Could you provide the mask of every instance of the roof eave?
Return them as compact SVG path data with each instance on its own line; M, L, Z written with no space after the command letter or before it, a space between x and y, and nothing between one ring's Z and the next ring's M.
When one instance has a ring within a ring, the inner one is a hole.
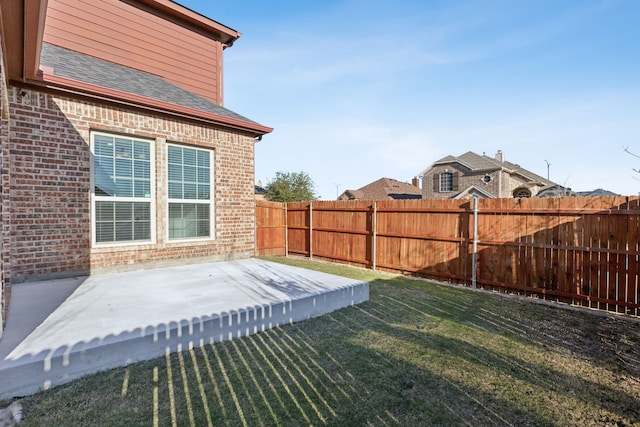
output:
M47 0L0 0L0 23L5 74L7 83L11 80L23 82L29 79L36 79L39 71L39 64L47 5Z
M434 162L433 166L439 165L452 164L456 163L461 165L471 170L474 170L472 166L458 159L455 160L441 161Z
M142 5L162 14L167 15L175 19L188 25L193 26L215 37L227 47L231 46L241 35L241 33L231 28L217 22L171 0L121 0L135 6Z
M273 131L273 128L265 126L252 122L224 116L154 99L81 82L45 73L41 80L32 80L27 82L29 86L39 90L45 90L73 96L78 96L100 101L105 101L171 116L190 119L235 129L250 133L255 137L264 135Z

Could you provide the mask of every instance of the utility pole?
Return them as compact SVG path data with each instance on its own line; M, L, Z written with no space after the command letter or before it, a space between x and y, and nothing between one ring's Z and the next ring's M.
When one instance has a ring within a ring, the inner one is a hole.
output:
M338 184L334 183L334 184L336 188L336 200L338 199L339 195L339 188L341 185L342 184Z

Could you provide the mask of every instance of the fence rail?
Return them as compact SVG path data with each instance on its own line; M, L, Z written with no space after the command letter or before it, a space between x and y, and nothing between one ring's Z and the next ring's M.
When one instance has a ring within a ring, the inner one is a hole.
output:
M474 200L313 201L284 204L258 201L256 209L257 253L261 255L279 255L294 254L331 260L377 269L413 274L431 278L557 300L636 316L640 316L640 200L636 197L572 198L490 199L477 200L477 212L474 217Z

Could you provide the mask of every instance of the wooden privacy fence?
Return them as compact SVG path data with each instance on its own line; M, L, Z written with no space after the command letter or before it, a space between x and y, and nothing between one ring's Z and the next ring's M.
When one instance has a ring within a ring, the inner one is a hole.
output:
M563 198L361 201L323 201L282 204L258 201L256 212L257 236L257 252L261 255L278 255L295 254L354 264L374 269L407 273L448 281L553 299L636 316L640 315L640 285L638 277L640 261L640 200L636 197L613 197L587 198L569 197Z

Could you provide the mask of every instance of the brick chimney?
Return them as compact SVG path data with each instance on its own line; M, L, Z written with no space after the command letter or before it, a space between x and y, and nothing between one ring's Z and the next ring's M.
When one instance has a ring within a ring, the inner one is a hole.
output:
M498 150L495 156L495 159L500 162L504 162L504 156L502 150Z
M412 185L417 187L420 188L420 181L418 177L414 177L413 179L412 177Z

